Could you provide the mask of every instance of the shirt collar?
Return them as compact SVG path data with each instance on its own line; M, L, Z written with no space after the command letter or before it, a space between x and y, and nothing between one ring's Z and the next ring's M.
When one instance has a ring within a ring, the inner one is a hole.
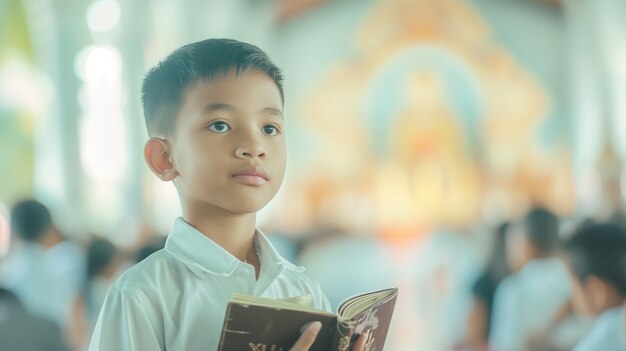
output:
M610 309L601 314L597 320L594 329L597 327L599 329L605 329L610 327L614 325L619 325L623 327L624 323L623 322L624 310L624 306L619 306Z
M228 276L232 275L240 264L245 264L234 256L179 217L175 222L166 241L165 250L188 267L193 272L197 275L208 273L215 275ZM262 272L276 278L285 268L296 271L301 272L305 269L295 266L286 260L278 253L269 240L258 228L255 233L255 245L261 262Z

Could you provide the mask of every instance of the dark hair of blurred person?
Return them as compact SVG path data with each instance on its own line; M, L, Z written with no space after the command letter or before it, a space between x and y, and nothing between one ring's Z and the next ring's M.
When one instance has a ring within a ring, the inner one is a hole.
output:
M624 302L626 298L626 229L616 224L599 224L580 228L564 243L562 257L571 274L573 290L573 306L578 312L600 316L596 321L593 328L575 347L574 351L601 350L626 350L626 331L624 325Z
M490 256L484 270L472 286L472 294L473 298L466 324L466 333L464 339L457 346L458 349L480 350L486 349L491 322L491 316L493 304L493 300L497 286L501 280L505 278L510 272L507 261L506 254L506 239L507 231L510 226L510 222L504 222L497 226Z
M535 208L528 213L523 223L524 228L530 240L536 247L539 254L550 254L556 248L558 241L558 231L559 221L556 215L549 211L543 208Z
M99 275L111 276L112 272L111 271L113 267L111 265L118 252L117 248L108 239L95 239L90 244L87 250L87 279L90 280Z
M626 296L626 230L617 224L599 224L583 228L573 234L563 245L563 251L567 265L575 281L581 289L577 290L583 298L577 301L578 311L595 314L600 313L607 308L620 306Z
M559 220L553 213L543 208L535 208L528 212L521 222L513 225L507 236L507 245L509 266L512 271L520 271L530 260L546 258L553 256L558 245L559 241Z
M59 231L54 227L50 213L46 206L35 200L25 200L16 204L11 211L10 222L11 232L15 234L20 238L29 242L39 243L45 247L50 247L63 240L63 238Z
M158 251L164 248L165 242L165 238L154 238L142 246L136 251L135 260L136 262L140 262L149 256Z
M33 314L25 308L22 305L14 294L7 290L0 288L0 349L5 350L46 351L64 351L69 350L65 344L62 333L58 325L49 320Z

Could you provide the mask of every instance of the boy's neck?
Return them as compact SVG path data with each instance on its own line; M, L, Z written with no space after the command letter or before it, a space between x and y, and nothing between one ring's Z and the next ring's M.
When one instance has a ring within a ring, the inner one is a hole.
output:
M254 239L256 217L256 213L246 214L233 214L225 215L223 212L218 214L210 212L187 210L183 215L184 220L191 225L197 230L234 256L242 261L249 261L252 257L256 255Z

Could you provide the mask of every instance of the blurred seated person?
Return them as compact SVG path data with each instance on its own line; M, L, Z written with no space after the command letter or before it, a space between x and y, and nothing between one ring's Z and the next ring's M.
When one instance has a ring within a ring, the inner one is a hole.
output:
M60 328L65 331L68 325L72 300L79 290L84 270L84 254L81 248L65 238L53 224L49 210L42 204L34 200L26 200L15 205L11 211L10 222L12 241L8 257L0 267L0 283L9 290L13 292L24 306L33 313L56 322Z
M501 280L505 278L510 272L508 266L506 255L506 234L510 224L506 222L499 225L495 231L495 236L491 252L490 257L483 272L474 283L472 287L472 294L473 298L466 324L466 330L464 339L454 348L457 350L487 350L488 340L492 319L491 317L494 297L496 289Z
M71 332L71 344L75 350L84 350L88 349L88 344L99 313L109 288L124 267L124 262L119 251L109 240L103 239L94 239L89 245L87 250L86 271L86 275L81 292L73 301L72 309Z
M49 320L33 314L22 306L15 295L7 290L0 288L0 350L7 350L40 351L67 351L69 350L65 344L61 331L56 323Z
M598 317L591 331L584 336L575 347L573 351L618 350L626 350L626 332L624 318L624 304L626 297L626 229L616 224L599 224L582 228L576 232L565 242L563 260L570 273L572 283L573 305L577 312Z
M555 316L568 301L570 294L570 286L567 272L563 264L555 255L558 242L559 220L554 214L544 208L535 208L528 213L522 221L513 225L506 237L507 258L512 274L503 280L498 286L494 297L492 329L489 338L489 348L498 351L514 351L529 350L529 343L553 322Z

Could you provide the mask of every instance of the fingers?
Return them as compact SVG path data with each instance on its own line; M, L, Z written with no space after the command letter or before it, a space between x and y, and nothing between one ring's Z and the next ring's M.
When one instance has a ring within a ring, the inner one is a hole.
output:
M353 348L352 347L352 351L363 351L367 340L371 331L367 331L367 332L361 334L357 340Z
M322 324L318 321L312 323L308 326L294 345L290 351L307 351L311 347L315 340L321 328Z

